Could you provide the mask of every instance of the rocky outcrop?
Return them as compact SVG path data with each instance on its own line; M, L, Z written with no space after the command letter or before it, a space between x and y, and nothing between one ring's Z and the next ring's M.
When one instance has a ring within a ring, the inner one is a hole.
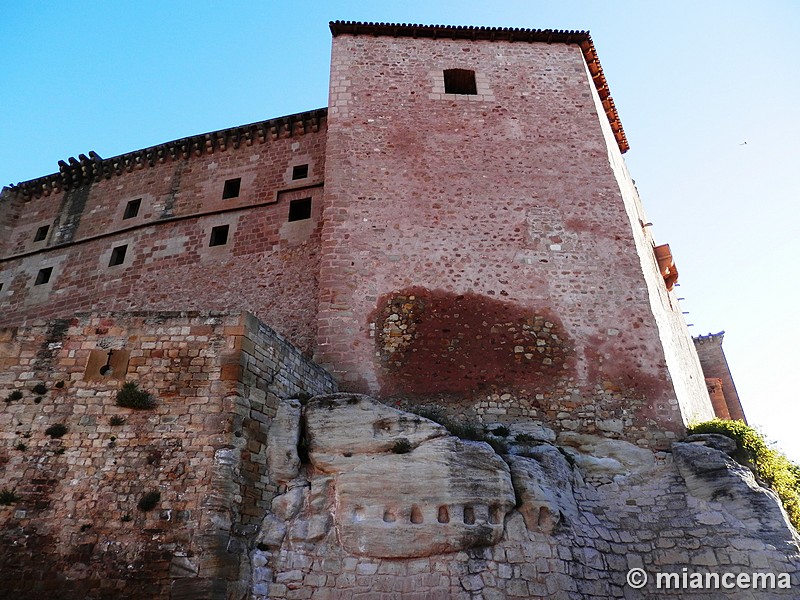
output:
M502 537L504 517L514 507L515 499L508 466L486 443L464 441L449 435L442 426L421 417L387 407L366 396L339 394L314 399L305 410L310 462L318 470L332 475L334 494L334 522L342 546L353 554L380 557L418 557L495 544Z
M800 539L791 525L778 497L773 491L758 484L752 472L729 457L722 450L695 443L674 443L672 449L676 466L684 480L689 492L693 497L706 503L700 510L711 509L728 515L742 524L745 529L776 547L795 553Z
M279 486L250 555L253 600L308 598L450 598L460 600L522 598L684 598L683 589L664 595L653 575L691 570L715 573L775 572L781 585L768 591L770 597L795 598L787 583L800 575L798 541L773 494L759 485L749 471L726 456L732 445L720 436L702 436L673 446L674 465L669 452L657 455L630 442L570 432L555 433L535 421L487 425L485 429L502 456L485 443L456 439L442 425L353 393L315 397L305 405L284 400L269 431L271 441L300 439L300 448L272 448L268 454L271 475ZM625 574L631 568L643 568L652 579L641 591L626 584ZM725 598L753 598L749 591L726 591Z
M562 453L554 446L542 444L528 450L525 456L508 456L514 488L518 501L517 509L522 515L528 530L551 534L559 524L566 525L578 518L578 510L573 491L575 480L572 468Z
M610 439L588 434L580 434L573 432L562 432L557 439L558 443L566 449L573 457L581 471L588 476L603 476L612 477L618 475L626 475L651 468L655 463L655 458L653 452L624 440Z

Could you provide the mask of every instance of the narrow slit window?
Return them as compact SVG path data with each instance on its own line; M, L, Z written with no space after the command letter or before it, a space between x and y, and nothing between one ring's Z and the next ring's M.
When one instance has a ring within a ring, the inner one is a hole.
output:
M141 204L141 198L129 201L126 206L123 217L123 220L133 218L137 216L139 212Z
M309 166L307 163L302 165L297 165L293 167L292 176L292 180L304 179L308 177Z
M4 282L0 282L0 290L1 292L4 286Z
M112 249L111 255L109 263L109 267L120 265L124 263L126 255L127 249L127 244L125 245L117 246Z
M40 269L37 275L34 285L42 285L46 284L50 281L53 269L51 266L46 268Z
M446 69L444 72L445 93L452 94L473 95L477 95L477 89L475 76L475 72L471 70L461 69Z
M35 234L34 238L34 242L44 241L49 231L49 225L45 225L38 228Z
M311 216L311 198L303 198L305 199L292 200L290 203L288 220L289 222L309 219Z
M232 179L226 180L224 186L222 199L226 199L235 198L239 196L240 192L241 178Z
M226 245L228 240L229 229L229 225L223 225L219 226L212 227L211 234L209 243L209 247Z

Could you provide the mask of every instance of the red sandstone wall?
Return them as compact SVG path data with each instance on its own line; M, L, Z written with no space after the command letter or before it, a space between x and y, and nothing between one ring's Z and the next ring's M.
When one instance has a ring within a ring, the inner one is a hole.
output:
M682 424L620 188L611 169L603 133L580 49L576 45L418 39L341 35L334 38L329 115L318 344L316 359L334 371L346 388L389 396L419 391L425 396L470 397L472 409L488 418L529 416L558 422L560 428L648 437L659 427L677 431ZM445 68L475 69L479 96L443 95L441 72Z
M325 127L318 132L294 135L252 144L158 163L72 189L22 203L18 198L4 198L2 212L15 222L5 225L0 266L0 325L19 325L32 318L66 316L84 310L222 310L231 309L251 311L283 333L308 353L314 344L321 202L325 149ZM287 223L290 200L312 197L312 219ZM228 244L209 248L211 228L229 225ZM224 181L241 177L239 198L222 199ZM124 264L108 267L113 247L129 244ZM142 199L138 217L125 220L122 215L129 200ZM34 286L38 271L53 266L52 280L46 285ZM309 164L308 178L292 181L292 166ZM35 232L43 225L51 226L45 241L34 242Z

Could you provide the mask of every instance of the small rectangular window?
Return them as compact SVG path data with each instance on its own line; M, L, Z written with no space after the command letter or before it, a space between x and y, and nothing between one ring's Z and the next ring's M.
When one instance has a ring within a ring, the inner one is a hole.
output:
M303 199L293 200L290 203L288 220L289 222L309 219L311 216L311 198L307 198Z
M4 286L4 282L0 282L0 290L1 292Z
M240 190L241 178L225 180L222 199L226 199L235 198L239 196Z
M293 167L292 176L292 180L304 179L308 177L309 166L307 163L302 165L297 165Z
M113 248L110 259L109 263L109 267L119 265L124 263L127 250L127 245L122 245Z
M216 226L212 228L211 233L209 247L225 245L227 244L229 229L229 225L222 225L220 226Z
M452 94L473 95L477 95L477 89L475 77L475 72L471 70L461 69L446 69L444 72L445 93Z
M34 242L44 241L46 237L49 230L49 225L45 225L38 228L35 234L34 238Z
M46 284L50 281L53 269L51 266L46 268L40 269L37 275L34 285L41 285Z
M141 204L141 198L137 198L139 199L132 200L127 203L123 217L123 220L133 218L137 216L139 212Z

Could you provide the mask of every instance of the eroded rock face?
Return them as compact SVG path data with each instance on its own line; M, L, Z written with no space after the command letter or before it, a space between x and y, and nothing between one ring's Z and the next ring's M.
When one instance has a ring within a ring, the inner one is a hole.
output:
M578 517L578 507L573 493L574 475L571 467L564 456L553 446L542 444L526 451L526 456L508 456L513 484L517 495L518 505L517 509L522 515L528 530L550 534L563 521L575 521Z
M695 443L674 443L672 449L676 467L686 483L689 493L696 498L708 503L714 503L755 535L777 547L795 553L799 539L791 525L777 495L772 491L759 485L750 470L731 459L723 451Z
M299 472L300 460L297 452L297 448L300 437L300 425L302 406L298 400L291 399L280 402L268 433L267 462L271 478L278 483L285 483L297 477Z
M655 457L652 451L623 440L609 439L593 435L570 432L563 432L558 435L558 443L563 446L572 455L580 469L588 476L603 476L612 477L618 475L626 475L652 468L655 463Z
M448 435L443 427L426 419L387 407L365 396L338 394L314 399L306 409L306 424L309 441L309 457L314 467L333 476L334 499L334 521L341 544L351 554L379 557L420 557L494 544L502 538L504 517L514 507L515 499L508 466L486 443L464 441Z

